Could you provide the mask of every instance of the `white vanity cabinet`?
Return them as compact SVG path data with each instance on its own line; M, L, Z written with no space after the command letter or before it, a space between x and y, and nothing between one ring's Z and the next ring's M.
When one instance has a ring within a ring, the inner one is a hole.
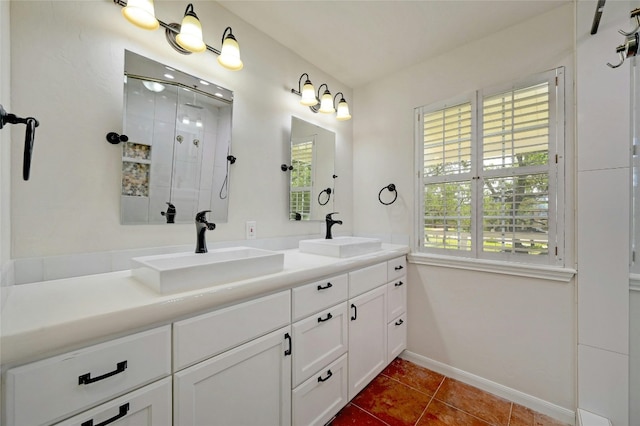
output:
M291 314L291 298L289 289L174 323L174 396L173 401L175 425L240 426L289 425L291 420L291 365L292 343L290 322Z
M328 278L307 282L322 276L320 269L310 273L295 271L298 277L287 282L273 284L262 291L235 290L230 286L206 297L238 291L228 303L203 312L197 298L184 298L194 305L179 318L163 317L148 325L151 329L38 361L3 370L1 425L12 426L140 426L321 426L326 424L406 347L407 293L406 260L400 251L398 257L388 260L390 256L351 260L333 269ZM121 337L127 330L119 329L112 332ZM187 303L173 299L171 303Z
M294 322L292 326L293 338L292 398L293 402L292 417L294 426L325 425L348 401L347 372L348 326L348 274L332 277L292 289L293 301L293 314Z
M23 426L51 424L158 380L171 375L171 342L170 325L124 337L8 370L6 374L5 416L6 424Z
M389 362L399 355L406 348L407 342L407 331L406 316L407 294L406 262L405 258L398 258L388 262L388 278L390 281L387 285L387 297L388 301L387 316L388 323L387 340L387 358Z
M349 305L350 309L349 336L349 399L353 398L395 358L406 346L406 303L406 259L401 257L349 273Z

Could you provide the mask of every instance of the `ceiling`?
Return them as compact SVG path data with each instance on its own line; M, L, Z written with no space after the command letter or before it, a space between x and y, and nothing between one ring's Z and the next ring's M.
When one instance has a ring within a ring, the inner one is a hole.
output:
M486 36L568 3L573 0L476 0L348 1L326 0L322 1L302 0L274 1L218 0L222 6L349 87L356 88L450 50L460 45Z

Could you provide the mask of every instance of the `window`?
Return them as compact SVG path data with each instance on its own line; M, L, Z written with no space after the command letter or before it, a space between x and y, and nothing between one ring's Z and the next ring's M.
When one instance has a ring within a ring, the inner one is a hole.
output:
M447 104L418 108L416 133L418 170L422 190L418 209L419 251L476 258L557 265L562 264L563 249L562 228L564 117L563 72L561 68L533 77L524 83L487 91L479 91L470 96Z
M290 219L297 220L306 220L310 219L311 209L312 171L314 139L305 138L292 141L291 155L293 168L291 172L290 193Z

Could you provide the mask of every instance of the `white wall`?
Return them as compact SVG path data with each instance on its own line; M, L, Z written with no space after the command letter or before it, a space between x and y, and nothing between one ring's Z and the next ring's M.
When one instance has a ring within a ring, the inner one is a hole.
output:
M4 282L7 281L5 266L8 264L11 257L10 248L11 233L10 224L10 176L11 130L12 126L9 125L0 131L0 272L2 276L0 281ZM0 104L9 112L11 112L10 91L10 2L0 2Z
M414 184L414 108L561 66L566 67L567 169L567 267L573 267L573 163L573 87L574 7L569 4L551 12L459 48L354 91L354 108L359 112L354 124L354 212L356 233L413 234ZM536 279L427 266L409 265L409 350L421 356L462 370L570 410L575 410L576 331L574 283L558 283ZM388 208L377 201L378 190L389 183L395 183L399 193L398 201Z
M633 26L628 13L635 7L631 1L615 1L606 3L600 26L596 35L589 35L597 1L578 1L577 7L576 49L577 175L578 319L578 405L582 408L608 418L616 425L629 424L629 288L630 126L631 63L627 62L618 69L609 69L607 62L618 63L615 47L625 41L617 29L631 30Z
M22 114L35 116L41 122L36 134L31 181L21 181L21 150L13 150L12 195L11 202L12 258L21 258L194 243L195 233L193 225L122 226L119 221L121 147L108 144L105 139L106 132L122 130L124 49L128 49L234 90L232 152L239 160L231 166L229 222L218 226L208 237L209 241L244 240L246 220L256 220L258 238L312 234L320 233L320 223L288 222L287 175L280 170L280 164L285 163L292 114L333 131L336 135L338 190L335 194L336 209L345 223L339 232L351 233L353 221L351 200L352 122L337 122L335 118L311 113L290 90L304 71L351 98L350 89L317 69L213 2L194 2L195 10L203 24L206 42L218 48L224 27L231 25L241 47L244 69L238 73L222 69L211 52L185 57L172 50L164 39L164 31L147 32L129 24L121 15L120 8L111 1L11 1L11 70L12 108ZM155 5L158 18L169 22L181 19L186 1L160 1ZM13 143L23 146L18 134L14 132Z

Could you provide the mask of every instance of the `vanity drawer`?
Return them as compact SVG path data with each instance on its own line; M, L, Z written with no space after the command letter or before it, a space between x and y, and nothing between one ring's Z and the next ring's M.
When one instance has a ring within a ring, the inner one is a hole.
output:
M351 298L357 296L375 288L388 282L387 277L387 263L385 262L357 270L349 273L349 297Z
M348 403L347 366L347 353L337 360L321 370L294 390L292 394L292 414L294 426L323 426Z
M177 371L277 329L290 324L291 311L290 307L291 303L290 290L277 293L245 302L195 317L176 322L173 326L173 369Z
M125 337L8 370L6 376L6 405L7 425L39 425L53 422L110 399L136 388L171 374L171 342L170 325Z
M164 426L172 426L172 379L168 377L134 391L75 416L65 421L56 424L56 426L85 426L89 421L92 426L109 424L115 426L143 425Z
M406 274L406 257L398 257L400 258L393 259L387 262L388 272L387 271L389 281L397 279Z
M387 318L390 319L395 318L406 311L407 299L407 287L406 276L401 276L401 277L387 284Z
M407 345L407 332L406 313L405 313L388 323L387 336L387 359L389 363L405 349Z
M296 323L292 326L293 334L293 387L297 386L327 364L346 352L348 348L348 313L347 302L338 305Z
M294 288L292 293L293 303L293 322L334 305L347 299L348 294L348 274L341 275L318 281L298 287Z

